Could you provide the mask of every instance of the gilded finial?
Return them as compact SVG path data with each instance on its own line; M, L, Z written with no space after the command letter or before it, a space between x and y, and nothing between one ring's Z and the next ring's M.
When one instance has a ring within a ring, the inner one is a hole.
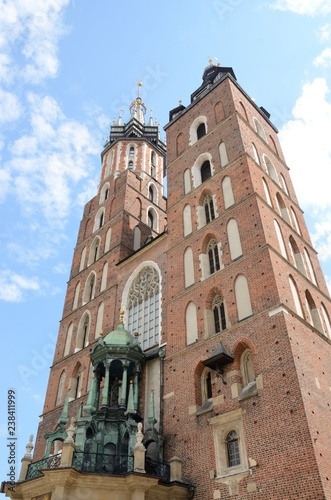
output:
M137 85L138 85L138 97L140 97L140 87L142 87L142 83L140 80Z
M124 310L120 310L120 324L123 324L124 320Z
M213 59L211 58L209 58L208 61L211 65L213 61Z
M181 104L182 102L182 100L180 99L178 99L178 103Z
M99 334L102 338L104 334L104 331L102 330L100 330Z

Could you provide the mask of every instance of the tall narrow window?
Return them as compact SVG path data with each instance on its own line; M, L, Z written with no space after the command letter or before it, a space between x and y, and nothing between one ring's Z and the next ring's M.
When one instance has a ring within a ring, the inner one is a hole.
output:
M134 156L135 150L133 146L131 146L129 150L129 156L130 158L134 158Z
M271 198L270 195L268 186L266 181L263 177L262 180L264 190L267 203L271 206L272 206Z
M227 153L226 146L224 142L221 142L220 146L219 144L219 154L221 166L223 169L228 163L228 158Z
M201 181L202 183L211 177L211 166L209 160L205 160L201 167Z
M128 294L127 304L128 316L128 329L131 333L138 332L138 336L141 346L144 350L159 343L160 331L160 288L159 284L160 280L159 273L154 267L146 266L139 273L135 278L130 287Z
M227 228L227 233L231 260L234 260L242 255L242 249L241 242L237 222L235 219L231 219L228 221Z
M208 223L215 219L215 212L214 203L213 199L211 195L207 195L205 198L204 203L204 207L205 213L206 223Z
M277 173L275 168L273 164L269 158L265 155L264 154L263 158L266 170L270 177L279 185L279 181Z
M317 286L316 278L309 254L306 248L304 248L304 254L305 258L309 273L310 280Z
M186 194L190 192L192 188L191 183L191 173L189 169L186 169L184 172L184 194Z
M183 222L184 232L183 230L184 236L186 236L192 233L192 225L191 208L189 204L185 205L183 212Z
M267 140L265 132L262 126L258 120L254 117L253 120L255 127L256 130L258 134L263 140L267 142Z
M252 315L252 309L249 291L247 280L244 275L239 275L235 282L235 292L238 314L238 319L241 320Z
M222 183L222 190L224 202L224 208L226 209L233 205L235 202L233 193L231 180L229 176L227 176L223 178Z
M274 221L274 225L277 237L280 250L283 257L287 259L287 255L284 241L280 226L279 227L279 223L275 220Z
M306 296L306 300L309 312L312 325L318 330L323 333L323 329L319 313L314 301L309 291L307 289L305 293Z
M187 345L191 344L197 341L198 339L198 335L197 316L196 307L195 303L191 302L190 302L187 307L186 312L186 339Z
M79 324L77 332L76 343L75 352L85 347L88 343L89 338L90 322L90 317L88 312L86 312L82 317Z
M227 448L228 463L228 467L233 467L239 465L240 465L240 457L238 439L237 433L233 430L227 434L226 440Z
M287 208L282 197L278 192L276 195L277 204L281 216L287 223L291 225L291 222Z
M154 219L153 215L151 211L149 211L148 214L148 226L152 229L153 229L154 223Z
M296 284L292 276L289 276L289 281L291 290L296 312L300 317L304 318L303 312L299 296Z
M220 263L219 252L216 240L211 240L208 245L207 248L208 257L210 274L214 274L215 272L220 270Z
M64 352L64 356L68 355L70 351L72 337L73 329L73 323L70 323L67 333L66 341L65 346Z
M86 247L84 247L82 251L81 256L79 270L80 271L84 268L85 264L86 254Z
M225 307L223 299L221 296L216 296L213 302L212 306L214 319L215 333L221 332L227 328L225 309Z
M189 287L190 286L195 283L194 268L193 251L191 247L189 247L185 250L184 255L184 280L185 288Z
M83 298L83 304L84 304L94 299L96 286L96 274L93 270L89 275L86 281L84 289Z
M206 128L205 123L200 123L200 124L197 128L197 138L198 140L205 135L206 135Z
M295 266L300 272L306 276L306 270L305 268L303 259L297 244L291 234L289 238L290 247Z
M66 378L66 373L67 372L63 371L60 377L58 388L57 396L56 401L56 405L58 405L62 404L64 397L64 393Z
M131 160L129 160L128 164L128 168L129 170L133 170L133 161Z

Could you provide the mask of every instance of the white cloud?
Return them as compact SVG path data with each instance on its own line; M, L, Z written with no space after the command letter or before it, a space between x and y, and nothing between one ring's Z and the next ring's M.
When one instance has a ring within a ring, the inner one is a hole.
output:
M1 2L0 7L0 49L2 53L0 60L5 61L6 65L0 73L0 77L7 81L9 74L7 68L14 55L13 48L18 41L20 45L20 52L23 57L12 69L15 75L23 78L27 81L37 83L48 77L55 77L58 71L59 63L57 56L57 47L58 41L65 31L62 19L63 10L68 5L70 0L13 0L7 3Z
M18 274L8 270L0 271L0 300L8 302L21 302L24 298L24 293L28 291L38 291L40 288L39 282L37 278L27 278Z
M10 92L4 90L0 88L0 124L4 123L18 120L22 113L21 106L18 99L16 95Z
M90 157L98 153L100 146L85 124L68 119L61 110L56 101L50 96L41 97L31 92L28 97L28 106L27 113L30 123L30 133L16 139L10 147L11 159L4 163L13 180L13 188L19 202L24 208L25 213L41 212L49 221L63 218L67 216L71 202L76 203L72 196L72 187L90 175L92 170L89 165Z
M331 257L331 199L330 195L331 175L331 142L329 137L331 128L331 104L329 98L329 90L325 79L317 78L303 86L301 95L297 101L292 113L294 118L286 123L280 131L279 136L287 163L291 170L291 175L300 204L305 211L315 220L315 228L312 235L312 239L320 254L321 261Z
M323 50L321 54L314 59L313 63L315 66L326 67L324 68L331 66L331 48L327 48Z
M331 39L331 24L326 24L324 25L319 27L317 31L317 37L319 41L319 42L324 43Z
M276 0L271 6L277 10L286 11L290 11L297 14L306 15L325 15L331 12L331 4L330 0Z

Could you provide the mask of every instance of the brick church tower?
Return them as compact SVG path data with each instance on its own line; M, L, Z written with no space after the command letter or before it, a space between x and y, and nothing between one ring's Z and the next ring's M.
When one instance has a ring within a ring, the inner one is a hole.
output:
M145 125L145 106L139 94L130 107L131 119L124 125L121 117L111 127L109 140L101 153L102 169L97 195L86 204L79 231L45 403L32 458L30 440L17 484L3 483L2 490L11 498L48 500L77 499L149 500L174 498L203 500L222 499L331 499L331 435L329 422L331 398L331 306L326 284L299 206L275 130L265 109L257 106L237 83L233 69L211 65L205 69L201 86L191 95L191 103L171 110L166 128L168 152L151 117ZM162 180L167 168L168 198L164 199Z

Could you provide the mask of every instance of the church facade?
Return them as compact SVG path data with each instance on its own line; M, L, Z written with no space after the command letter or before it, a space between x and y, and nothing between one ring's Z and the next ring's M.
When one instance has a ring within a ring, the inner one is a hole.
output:
M33 456L31 440L24 458L18 483L3 483L2 490L11 498L48 500L77 499L147 500L166 499L331 499L331 434L329 425L331 398L331 304L325 280L306 226L274 126L266 109L258 107L239 85L232 69L211 64L204 71L201 86L193 92L188 106L179 105L169 112L166 147L152 118L146 123L146 108L139 94L130 107L131 117L128 123L114 122L101 155L102 166L98 193L85 206L78 234L58 338ZM167 199L163 192L163 176L167 175Z

